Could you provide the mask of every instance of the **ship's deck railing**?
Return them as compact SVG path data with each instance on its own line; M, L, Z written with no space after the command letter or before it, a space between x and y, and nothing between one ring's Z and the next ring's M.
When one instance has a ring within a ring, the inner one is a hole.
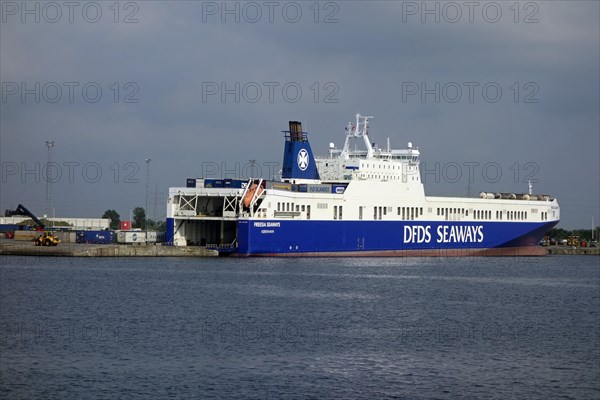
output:
M299 132L283 131L281 132L285 134L284 136L286 141L296 141L307 142L308 140L307 136L307 132Z

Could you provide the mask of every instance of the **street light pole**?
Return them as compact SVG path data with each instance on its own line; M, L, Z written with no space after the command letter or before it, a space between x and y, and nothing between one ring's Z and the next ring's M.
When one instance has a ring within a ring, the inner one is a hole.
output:
M45 142L47 149L47 153L46 176L46 205L47 210L46 212L48 220L52 214L51 183L52 183L51 168L51 150L55 144L53 140L49 140Z
M151 161L150 157L145 159L146 165L146 186L145 207L145 244L148 245L148 200L149 178L149 166Z

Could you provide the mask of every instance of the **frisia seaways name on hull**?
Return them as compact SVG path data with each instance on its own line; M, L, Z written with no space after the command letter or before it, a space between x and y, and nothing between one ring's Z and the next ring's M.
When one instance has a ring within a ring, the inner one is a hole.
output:
M289 130L283 132L285 140L281 179L276 181L261 179L188 179L187 186L170 188L167 209L167 242L176 246L207 246L225 254L245 256L391 256L447 255L451 256L474 255L539 255L545 253L536 243L560 220L560 210L557 200L547 195L533 195L531 184L526 194L482 192L478 198L426 196L420 176L419 165L420 151L409 142L406 149L390 149L389 138L385 149L373 145L369 136L369 117L357 114L354 123L347 123L344 147L338 148L331 142L327 157L315 157L300 122L290 121Z

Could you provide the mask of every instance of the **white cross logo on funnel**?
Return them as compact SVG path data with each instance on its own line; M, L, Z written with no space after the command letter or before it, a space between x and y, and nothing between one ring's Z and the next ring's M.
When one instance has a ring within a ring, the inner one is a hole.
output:
M309 164L309 158L308 153L305 149L301 149L298 154L297 158L297 162L298 166L301 171L305 171L307 168Z

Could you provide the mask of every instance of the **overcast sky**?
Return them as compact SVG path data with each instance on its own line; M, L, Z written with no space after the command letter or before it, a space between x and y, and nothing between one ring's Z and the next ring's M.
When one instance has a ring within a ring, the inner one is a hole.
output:
M329 142L343 145L345 124L358 112L374 116L370 136L382 147L389 136L393 147L404 147L409 140L419 147L427 173L424 177L428 195L475 195L480 191L527 192L527 178L534 179L534 192L557 196L562 210L561 228L590 227L592 216L600 223L600 60L599 3L594 1L508 2L375 2L371 1L303 2L210 2L178 1L100 2L55 3L2 1L0 44L1 109L0 114L0 154L2 166L0 209L14 208L21 202L40 215L46 211L46 140L53 140L52 159L61 170L53 169L52 202L57 216L100 217L105 210L115 208L125 220L133 206L145 206L146 172L149 165L149 214L163 219L168 187L185 186L186 178L208 175L233 177L249 173L248 160L255 160L265 176L282 162L283 131L289 120L302 120L316 154L325 154Z

